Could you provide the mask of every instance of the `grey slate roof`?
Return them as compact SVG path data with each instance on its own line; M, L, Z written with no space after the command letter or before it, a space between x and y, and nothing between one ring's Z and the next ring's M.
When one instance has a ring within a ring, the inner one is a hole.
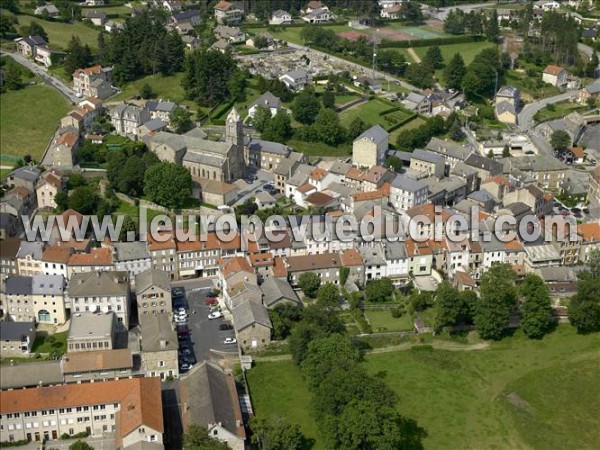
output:
M389 133L379 125L375 125L367 130L355 139L355 142L363 139L367 139L371 140L377 144L383 141L387 141L389 137Z
M288 72L283 75L288 77L295 81L300 80L301 80L307 77L307 72L302 70L293 70Z
M479 155L475 153L471 153L465 161L465 164L478 169L480 168L490 172L499 174L502 173L502 164L490 158Z
M415 149L412 153L412 157L419 160L436 164L439 163L443 163L444 161L443 157L433 152L425 150L419 149Z
M419 103L426 98L426 97L420 94L413 92L412 92L405 98L405 102L406 101L414 103Z
M128 273L123 271L102 271L100 272L76 273L72 275L69 286L68 293L69 297L99 296L124 296L127 294L129 282L128 279Z
M271 93L272 92L267 91L254 101L251 106L264 106L268 108L273 108L277 109L281 107L282 101L277 97Z
M32 277L29 276L13 275L6 278L4 288L4 292L8 295L30 295L32 292Z
M150 131L155 131L163 128L167 125L162 119L158 118L154 119L152 119L144 123L143 124L142 126L146 128Z
M59 360L50 361L28 362L26 366L18 364L12 366L7 364L0 366L0 388L1 390L31 387L37 387L41 385L54 385L63 383L63 377Z
M32 275L32 293L35 295L63 295L65 288L65 283L63 275Z
M589 92L591 94L595 94L600 93L600 77L593 82L585 86L585 90Z
M392 180L391 185L392 187L406 191L415 192L422 189L427 186L427 182L420 180L416 180L399 174Z
M238 427L237 420L242 417L238 398L235 388L235 381L217 365L208 361L204 361L198 367L193 369L187 376L182 378L185 395L185 400L189 408L187 411L190 424L196 424L206 428L211 425L220 423L226 430L244 440L243 427Z
M146 102L146 107L149 111L172 112L177 108L177 104L173 102L169 101L155 100L150 100Z
M143 352L154 352L172 350L176 350L178 347L177 335L172 325L168 314L149 314L145 315L141 315L139 319L142 338L142 342L141 347ZM163 347L161 344L161 339L165 344Z
M273 305L281 299L285 299L299 303L299 300L297 295L287 280L274 277L269 277L260 287L263 293L263 302L266 307L269 307Z
M188 136L195 138L202 139L206 139L209 135L201 129L197 127L195 127L184 134Z
M293 174L295 172L295 168L298 163L288 158L284 158L286 159L282 159L278 165L273 171L276 175L281 175L286 177L290 175L290 170L291 170Z
M31 166L23 166L12 171L9 175L9 177L17 178L22 179L29 182L34 183L37 181L41 172L38 168Z
M16 322L0 321L0 341L20 341L23 336L27 336L33 328L35 331L35 326L34 322Z
M471 150L470 150L462 145L455 142L442 140L438 138L433 137L426 146L426 149L445 156L463 161L464 161L469 154Z
M458 161L454 166L451 171L450 173L457 176L466 176L473 175L477 173L476 170L462 162L463 161Z
M402 260L407 258L406 247L404 242L394 241L384 241L383 246L384 246L385 258L387 261L398 260Z
M514 98L518 95L519 91L517 87L513 86L504 86L499 89L499 90L496 95L498 97L505 97Z
M170 275L168 272L152 268L144 271L135 276L135 281L136 293L141 293L153 285L154 285L166 291L170 291L171 287Z
M502 101L496 104L496 114L499 115L505 112L509 112L513 114L516 114L515 106L512 104L506 101Z
M278 154L286 156L291 152L290 148L286 145L275 142L268 141L257 139L252 139L248 145L249 149L253 151L255 150L259 150L270 153Z
M340 161L336 161L330 168L329 171L330 173L340 175L345 175L352 166L348 163Z
M150 255L147 249L146 242L137 241L135 242L126 242L114 243L112 244L114 249L115 255L115 261L118 262L131 261L145 259L150 259Z
M253 301L246 301L232 309L233 321L237 333L254 324L260 324L269 328L272 328L272 324L268 314L267 308L261 304Z
M468 198L476 201L485 203L489 201L493 201L495 199L494 198L491 193L485 190L478 190L480 191L475 191L468 195Z
M298 187L305 183L310 175L310 174L314 168L306 164L299 164L295 169L291 178L286 182L290 185Z
M41 260L42 256L44 244L41 242L36 242L22 241L18 252L17 253L17 258L24 258L28 256L35 260Z

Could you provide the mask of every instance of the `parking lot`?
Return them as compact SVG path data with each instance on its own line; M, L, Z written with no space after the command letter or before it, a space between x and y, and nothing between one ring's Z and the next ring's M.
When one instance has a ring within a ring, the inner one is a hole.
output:
M222 317L215 319L208 319L211 309L206 303L207 295L210 291L210 288L199 290L185 290L185 298L174 298L173 302L174 310L183 305L187 309L188 315L186 323L189 333L189 337L180 340L180 349L189 348L189 355L182 354L187 350L180 351L180 357L183 356L192 364L211 359L211 351L227 353L237 353L238 349L236 344L224 344L226 338L235 338L235 333L232 326L229 330L220 330L219 326L225 324L231 325L231 322Z

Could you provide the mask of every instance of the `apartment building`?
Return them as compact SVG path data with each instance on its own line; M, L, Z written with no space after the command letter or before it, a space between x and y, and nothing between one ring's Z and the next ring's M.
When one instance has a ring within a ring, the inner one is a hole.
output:
M73 254L73 248L65 246L53 245L45 248L42 254L42 272L46 275L62 275L67 281L69 278L69 269L68 264L72 254Z
M178 344L177 335L173 328L169 314L159 314L155 315L147 314L139 317L142 337L141 344L142 366L147 376L154 377L159 377L162 381L179 376L178 355Z
M22 241L16 256L17 262L17 272L21 275L31 276L37 274L42 274L43 272L42 256L44 245L42 242L34 242Z
M73 82L73 90L84 97L90 97L104 99L112 94L111 81L112 83L112 68L104 68L100 65L96 65L91 67L78 69L72 74Z
M117 324L116 318L114 312L104 313L96 313L84 312L72 314L67 341L68 353L83 351L108 350L112 350L114 347Z
M134 279L135 276L151 268L152 266L152 261L145 242L137 242L126 242L112 243L112 258L115 270L128 272L130 276L130 279Z
M73 436L79 433L88 433L93 437L109 439L114 435L115 441L112 448L128 449L133 448L143 448L145 443L153 443L162 448L164 430L160 381L156 378L135 378L119 380L78 384L71 384L4 391L0 392L0 418L2 425L0 432L0 441L11 442L26 440L38 442L58 439L65 434Z
M135 276L136 293L138 312L138 317L148 314L168 314L172 312L171 289L171 280L168 273L155 269L149 269Z
M413 207L427 203L428 195L428 187L427 183L421 180L415 180L399 174L391 181L390 196L390 201L396 210L406 211Z
M29 276L11 275L5 281L2 295L7 314L15 321L32 321L36 323L40 323L57 325L65 323L66 319L65 292L65 282L62 275L37 275Z
M0 351L0 358L28 356L35 340L36 333L35 324L32 322L20 322L0 321L0 340L1 344Z
M107 271L114 269L111 250L107 248L91 248L88 253L75 253L70 256L68 264L68 270L69 278L72 278L73 274L82 273L87 273Z

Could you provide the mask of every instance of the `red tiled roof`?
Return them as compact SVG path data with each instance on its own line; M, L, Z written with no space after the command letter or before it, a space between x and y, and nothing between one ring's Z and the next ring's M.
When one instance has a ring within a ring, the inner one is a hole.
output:
M98 266L100 265L105 266L112 265L112 254L110 249L106 248L92 248L89 253L77 253L70 256L69 263L70 266Z
M328 171L319 167L315 167L311 173L310 176L311 179L318 181L322 180L328 173Z
M95 65L87 68L82 68L78 69L73 73L73 77L79 76L81 74L90 75L99 73L103 70L101 65Z
M348 249L343 251L341 255L341 259L343 266L363 266L363 260L360 253L357 249Z
M317 188L309 183L306 183L297 188L297 191L301 193L305 193L315 189Z
M556 76L562 71L565 69L555 65L549 65L544 69L544 73Z
M578 234L582 236L584 242L600 242L600 223L596 222L590 222L588 223L582 224L578 226Z
M225 280L235 273L239 272L243 272L254 273L253 269L248 262L246 258L242 257L231 257L233 258L222 259L220 262L221 273L222 273Z

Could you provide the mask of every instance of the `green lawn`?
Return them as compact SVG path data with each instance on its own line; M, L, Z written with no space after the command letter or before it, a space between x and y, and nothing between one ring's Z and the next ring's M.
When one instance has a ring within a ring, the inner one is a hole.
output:
M391 310L368 310L364 313L370 324L374 333L381 332L406 331L413 330L414 327L412 319L409 315L405 313L399 318L392 317Z
M32 349L32 353L49 353L53 351L58 351L62 353L66 353L66 343L68 335L68 332L57 333L50 335L44 332L37 332L35 340Z
M54 49L65 49L73 35L78 36L83 44L87 43L93 51L97 51L97 37L99 33L99 28L94 28L86 25L81 22L77 22L73 24L53 21L47 21L33 17L24 15L18 15L19 26L27 26L32 22L36 22L43 27L48 35L50 47Z
M535 121L539 123L545 121L554 119L561 118L575 111L579 111L587 109L587 106L581 105L573 102L567 101L556 103L549 106L540 110L534 117Z
M445 63L448 63L455 53L460 53L466 65L468 65L480 51L486 48L494 47L494 44L486 41L482 41L478 42L464 43L457 44L441 45L439 46ZM414 49L421 59L424 57L429 47L415 47Z
M121 201L118 207L114 213L114 215L128 215L137 223L139 222L139 218L140 212L138 206L132 205L125 202ZM147 209L147 221L149 225L153 218L164 213L156 210L151 209Z
M343 126L347 126L358 116L368 124L372 125L379 124L385 128L388 128L392 125L386 121L384 116L378 114L395 106L378 99L374 99L347 110L340 114L340 120ZM397 120L401 120L409 115L409 114L401 110L391 113Z
M390 134L389 141L392 145L395 145L398 135L403 131L415 128L420 126L425 123L425 120L417 116L415 119L407 123L401 127L395 130Z
M415 419L429 434L423 443L425 449L549 449L593 449L600 440L600 430L597 426L597 419L600 415L600 385L597 381L600 368L600 338L599 334L579 335L569 325L560 325L557 330L541 340L527 340L520 332L483 350L467 351L420 351L408 350L368 355L363 365L373 374L379 374L399 396L398 409L405 416ZM279 362L258 362L248 375L255 408L259 417L270 412L284 415L293 423L299 424L307 437L318 439L310 409L310 398L299 372L291 361ZM314 448L322 448L317 440Z
M0 133L2 137L0 141L0 152L11 155L22 156L29 153L34 159L39 161L60 120L70 109L68 102L56 90L41 84L33 86L27 86L23 89L18 91L10 91L0 96Z
M86 7L82 9L82 15L85 16L87 12L92 11L97 11L106 13L109 16L118 16L124 18L131 17L131 8L124 6L109 6L107 7Z
M560 91L557 87L544 83L541 79L541 75L533 77L528 76L524 71L508 70L505 75L505 83L518 87L521 92L522 99L529 101L533 98L535 99L540 98L544 98L556 95L560 93Z
M185 99L185 93L181 83L183 77L183 73L177 73L170 76L163 76L159 74L155 75L149 75L138 79L124 86L119 86L122 92L110 98L110 101L116 101L127 100L139 95L141 87L145 84L149 84L155 94L155 98L161 98L165 100L170 100L177 103L187 103L191 105L193 104Z
M339 157L351 155L352 151L351 146L348 144L342 145L335 147L319 142L308 142L296 140L291 140L286 143L297 152L301 152L309 156L330 156Z

